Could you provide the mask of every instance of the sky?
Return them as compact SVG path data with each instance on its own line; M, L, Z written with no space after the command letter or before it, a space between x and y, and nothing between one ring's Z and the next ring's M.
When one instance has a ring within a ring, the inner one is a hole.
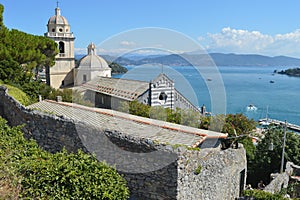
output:
M136 52L151 54L160 50L180 53L197 51L196 46L207 52L212 52L246 54L258 54L270 56L277 56L282 55L300 58L300 0L294 0L189 0L185 1L179 0L89 0L82 1L74 0L59 0L58 4L61 10L61 15L67 19L75 36L75 53L86 53L87 46L91 42L96 43L99 54L106 54L123 53L130 50L136 50ZM36 35L43 35L47 30L46 26L49 18L54 15L57 4L57 0L0 0L0 2L4 7L4 24L10 29L15 29Z

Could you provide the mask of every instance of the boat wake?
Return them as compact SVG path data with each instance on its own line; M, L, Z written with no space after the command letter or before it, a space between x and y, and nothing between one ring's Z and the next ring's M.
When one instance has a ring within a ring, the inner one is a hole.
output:
M246 109L248 111L256 111L257 109L257 107L252 104L251 104L247 106Z

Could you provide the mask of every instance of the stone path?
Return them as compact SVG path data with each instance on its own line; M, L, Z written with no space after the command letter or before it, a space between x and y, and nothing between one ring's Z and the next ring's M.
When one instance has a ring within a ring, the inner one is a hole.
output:
M150 119L132 115L112 110L87 107L72 103L49 101L51 100L45 100L29 106L27 108L40 110L45 112L72 119L76 121L81 121L99 128L103 130L115 130L137 138L147 138L160 143L175 144L181 144L194 147L207 138L223 138L227 136L221 133L179 125L158 120Z

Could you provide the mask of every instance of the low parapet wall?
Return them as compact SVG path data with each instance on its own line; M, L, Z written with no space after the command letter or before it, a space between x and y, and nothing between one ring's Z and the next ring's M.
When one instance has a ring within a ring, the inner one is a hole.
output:
M131 199L178 199L182 200L207 199L234 199L238 197L245 184L246 156L244 148L222 150L218 147L198 150L196 149L189 149L183 146L176 146L157 144L145 138L135 138L114 130L100 130L83 122L74 121L64 117L36 110L31 110L18 103L15 99L8 95L5 87L0 87L0 115L6 119L12 126L24 124L23 130L26 138L31 138L35 139L42 149L52 152L56 152L65 148L69 151L76 151L79 149L95 154L99 161L105 161L114 166L122 174L127 181L131 194Z

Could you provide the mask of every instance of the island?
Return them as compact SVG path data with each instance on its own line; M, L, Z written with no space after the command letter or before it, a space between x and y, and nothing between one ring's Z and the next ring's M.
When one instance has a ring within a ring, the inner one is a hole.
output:
M108 61L106 62L110 65L109 66L112 70L112 74L119 74L126 73L128 71L127 68L124 67L114 62L110 62Z
M276 73L280 74L284 74L290 76L300 77L300 68L289 68L291 69L283 70Z

